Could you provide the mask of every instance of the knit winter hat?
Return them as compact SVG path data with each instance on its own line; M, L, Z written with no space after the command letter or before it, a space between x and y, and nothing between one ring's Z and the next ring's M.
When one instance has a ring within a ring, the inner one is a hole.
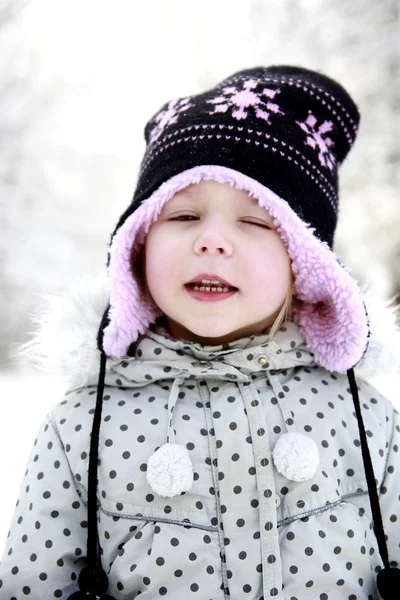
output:
M111 238L107 265L110 284L110 302L99 330L98 343L108 357L119 358L127 354L129 346L163 313L146 294L131 269L131 251L134 260L143 244L150 225L156 221L163 206L176 192L205 178L232 185L254 197L271 215L291 258L298 304L294 307L293 316L317 361L328 369L343 372L359 362L367 350L369 331L366 309L357 283L332 249L338 214L338 169L353 144L359 123L359 112L354 102L342 86L325 75L304 68L291 66L271 66L239 71L204 93L168 101L150 120L145 127L146 149L132 202L119 220Z

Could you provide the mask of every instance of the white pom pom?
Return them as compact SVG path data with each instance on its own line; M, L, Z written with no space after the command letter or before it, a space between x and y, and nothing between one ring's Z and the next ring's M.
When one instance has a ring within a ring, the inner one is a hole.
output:
M174 497L190 489L193 482L193 469L189 454L186 448L179 444L173 443L166 443L157 450L150 458L147 465L147 480L152 489L158 494L164 497Z
M303 434L296 432L282 434L275 446L273 453L273 457L275 465L278 471L288 479L293 481L300 482L311 479L314 475L317 469L319 462L319 454L317 445L313 439Z

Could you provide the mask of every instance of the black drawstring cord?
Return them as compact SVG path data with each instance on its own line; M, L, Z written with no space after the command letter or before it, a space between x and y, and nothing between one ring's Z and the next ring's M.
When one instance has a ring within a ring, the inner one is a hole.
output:
M87 556L88 562L93 565L97 564L98 556L97 521L97 486L98 480L97 476L98 472L98 450L102 408L102 400L104 389L104 385L106 362L106 356L103 350L101 354L99 380L97 390L97 395L91 435L89 460L88 481L88 527Z
M372 514L374 530L377 540L380 555L384 564L384 568L379 571L377 578L377 586L380 594L384 600L395 600L399 598L400 578L400 569L392 567L390 565L386 540L383 524L376 482L361 411L357 387L353 367L347 371L347 374L356 414L360 436L361 448Z
M101 565L100 550L98 537L97 520L98 450L105 376L107 355L101 349L100 370L97 391L96 403L93 421L90 444L88 476L88 502L87 506L88 524L87 551L87 559L88 565L81 570L78 580L79 590L71 595L67 600L115 600L106 593L108 586L108 579L106 574Z

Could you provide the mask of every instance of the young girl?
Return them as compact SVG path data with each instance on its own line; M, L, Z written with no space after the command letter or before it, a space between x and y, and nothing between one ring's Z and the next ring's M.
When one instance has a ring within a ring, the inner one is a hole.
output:
M132 203L121 217L111 238L107 269L107 303L98 308L96 362L100 361L100 375L93 365L93 351L72 334L76 348L66 339L64 363L74 379L64 398L45 419L31 454L0 569L0 599L89 599L178 598L209 599L361 600L398 597L400 547L400 456L400 418L392 405L356 373L371 341L368 312L357 283L332 249L338 213L338 169L354 142L359 122L358 108L342 86L322 74L291 65L241 70L206 92L166 103L145 127L146 150ZM93 315L76 301L76 316L69 314L65 334L87 327Z

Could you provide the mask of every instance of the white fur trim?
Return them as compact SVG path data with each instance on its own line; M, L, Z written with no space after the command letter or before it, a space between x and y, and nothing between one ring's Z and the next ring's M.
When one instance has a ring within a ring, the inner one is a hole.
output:
M34 325L33 338L19 347L15 353L16 358L29 358L36 367L57 377L67 389L97 383L100 365L100 352L97 346L97 335L103 314L107 307L109 299L109 285L107 272L103 271L96 276L81 276L71 280L64 286L57 288L51 292L42 294L33 311L30 315L32 324Z
M162 496L171 498L189 490L193 482L193 467L187 450L184 446L174 443L166 443L157 450L149 459L147 466L147 480L152 489L158 494Z
M311 479L315 473L319 463L319 454L317 446L314 440L308 436L297 432L291 432L282 435L275 446L273 453L273 460L278 471L288 479L293 481L300 482Z
M366 303L370 321L371 337L370 343L365 358L360 361L355 368L355 374L359 376L367 381L371 381L376 376L384 375L394 373L400 373L400 306L395 304L396 300L396 295L389 299L385 300L373 293L370 286L364 285L362 290Z

